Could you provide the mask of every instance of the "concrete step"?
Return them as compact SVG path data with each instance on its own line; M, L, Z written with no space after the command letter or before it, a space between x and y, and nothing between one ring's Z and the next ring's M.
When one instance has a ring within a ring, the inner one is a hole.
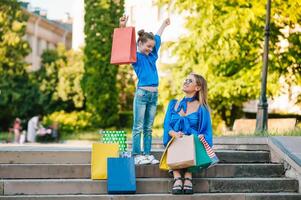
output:
M215 150L240 150L257 151L269 151L269 149L268 145L262 144L215 144L213 148ZM154 143L156 144L152 144L152 149L155 150L159 149L163 149L164 147L162 143ZM132 149L132 145L130 142L127 147L129 148L127 149Z
M0 164L0 179L37 179L35 178L42 179L47 178L52 179L61 178L70 179L90 178L91 173L89 164ZM251 164L242 164L219 164L194 175L194 177L279 177L283 176L284 172L284 168L282 164ZM165 171L159 169L158 165L143 165L139 166L136 166L136 176L140 178L142 177L149 178L165 178L169 177L169 173Z
M95 181L88 179L50 179L46 180L40 179L35 179L31 180L27 179L15 180L10 180L2 179L0 183L2 182L2 187L0 195L42 195L51 194L56 195L71 194L69 195L78 194L107 194L107 184L105 180L99 180ZM249 193L253 192L260 193L293 192L298 192L298 181L296 180L285 178L196 178L193 180L194 184L194 191L197 193ZM137 194L164 194L169 193L172 185L172 180L168 178L137 178Z
M214 144L213 150L240 150L257 151L269 151L269 146L266 144ZM152 145L152 149L155 150L160 149L164 149L162 142L153 142ZM127 145L128 150L129 149L132 149L132 144L130 141Z
M270 150L268 145L264 144L215 144L214 147L215 150L240 150L257 151L268 151Z
M214 148L216 150L248 150L252 151L256 150L267 151L269 150L267 139L266 137L215 137L213 138ZM153 139L152 144L152 149L164 149L163 142L162 144L162 139ZM128 137L128 149L131 149L132 145L132 141Z
M39 199L44 200L231 200L290 200L301 200L301 193L230 193L232 194L226 193L200 193L192 195L182 195L160 194L146 194L124 195L40 195L6 196L0 196L0 200L35 200Z
M91 148L64 148L46 147L48 148L36 147L26 148L26 146L21 148L0 148L0 163L5 164L29 164L33 163L46 164L46 163L53 164L89 164L91 157ZM270 155L268 151L247 151L225 150L216 151L216 153L219 158L221 163L266 163L270 162ZM151 153L159 160L164 149L155 150Z

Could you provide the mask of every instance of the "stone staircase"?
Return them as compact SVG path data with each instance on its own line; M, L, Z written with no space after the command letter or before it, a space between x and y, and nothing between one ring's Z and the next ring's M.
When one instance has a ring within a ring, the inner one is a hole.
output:
M137 186L137 194L133 195L107 195L106 180L90 180L90 166L91 148L85 147L36 146L0 147L0 200L15 199L45 199L49 200L56 199L68 200L75 199L92 200L96 199L105 200L136 200L141 199L146 200L155 199L160 200L183 199L191 200L195 199L202 200L272 200L301 200L301 195L298 191L299 187L297 180L284 177L285 171L283 164L270 162L270 153L265 145L243 145L235 144L230 147L222 144L217 144L219 147L216 152L220 160L219 164L200 173L194 175L194 189L196 193L193 195L184 195L176 196L170 194L172 180L167 172L159 170L158 165L136 166ZM162 150L159 143L158 148L154 148L153 154L159 159L162 154Z

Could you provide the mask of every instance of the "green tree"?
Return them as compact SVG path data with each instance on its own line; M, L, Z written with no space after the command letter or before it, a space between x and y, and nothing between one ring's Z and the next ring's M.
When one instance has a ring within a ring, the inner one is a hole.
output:
M209 92L209 102L212 109L213 117L216 123L218 118L223 120L227 126L232 126L234 119L241 115L242 105L245 101L258 98L260 87L265 19L265 1L261 0L226 0L219 1L191 0L175 0L172 10L176 10L180 13L191 13L186 18L186 27L190 34L181 37L179 41L168 46L173 49L174 54L178 57L177 64L170 69L170 73L172 78L165 82L165 87L171 88L170 96L178 96L182 82L172 80L183 80L186 75L191 72L195 72L204 75L208 82ZM289 0L286 4L278 0L273 2L270 44L271 49L270 54L270 65L268 79L268 94L270 97L277 94L280 86L278 80L283 73L276 69L276 63L279 62L279 58L275 51L278 47L283 26L278 20L287 24L295 24L300 18L300 6L297 0ZM160 0L160 4L168 4L168 1ZM289 64L290 68L293 64Z
M275 4L277 5L275 8L277 15L273 18L281 34L278 35L279 39L279 43L275 47L273 52L274 60L273 70L277 71L282 79L284 80L287 85L288 93L290 98L294 97L292 89L295 86L301 86L301 26L300 28L301 20L301 3L297 1L291 0L285 3L276 0ZM300 93L297 99L299 104L301 103L301 95Z
M64 53L64 54L67 59L65 62L64 59L59 60L58 62L60 66L58 74L59 78L57 89L57 95L61 100L65 102L67 101L72 102L73 106L76 108L83 108L84 101L84 97L83 92L81 86L81 81L84 74L83 54L82 51L74 51L72 50L66 51L63 45L58 48L61 48Z
M66 59L66 57L60 57L64 55L59 55L59 52L55 49L47 49L45 50L44 50L41 56L41 69L37 71L34 72L35 79L36 81L36 85L38 85L40 93L39 100L40 104L43 105L42 108L44 114L49 114L57 110L66 109L66 105L59 101L55 94L56 92L59 79L58 75L59 67L58 63L56 62L61 59L67 60Z
M86 45L84 50L85 60L84 64L85 68L85 74L82 82L85 96L86 98L86 107L89 112L93 113L94 123L96 125L104 127L115 125L118 120L118 94L116 84L116 78L118 70L117 67L110 64L110 55L113 29L118 26L119 18L123 12L124 0L85 0L85 26L84 30L86 35L85 42Z
M119 67L117 77L117 84L119 100L119 111L132 111L133 109L133 102L134 98L135 88L136 75L135 75L131 65L123 65Z
M15 0L3 0L0 4L0 93L0 120L2 128L7 128L14 117L18 117L25 118L35 111L35 97L37 88L32 85L26 70L25 56L30 52L29 44L22 38L25 34L26 22L28 18L21 9L19 3Z
M59 44L56 49L49 49L44 51L42 55L42 66L39 71L35 72L35 76L41 93L40 98L40 103L43 107L44 114L49 114L55 111L64 110L68 112L73 111L77 109L81 110L83 108L84 100L82 88L80 83L84 73L83 60L83 56L81 51L66 50L63 44Z

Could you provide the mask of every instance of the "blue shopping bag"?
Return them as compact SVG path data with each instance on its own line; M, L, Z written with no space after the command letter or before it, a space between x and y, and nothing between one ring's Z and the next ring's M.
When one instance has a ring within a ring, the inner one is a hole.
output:
M136 179L135 170L134 159L132 158L108 158L107 161L107 172L108 176L107 183L107 189L109 194L131 194L136 192Z

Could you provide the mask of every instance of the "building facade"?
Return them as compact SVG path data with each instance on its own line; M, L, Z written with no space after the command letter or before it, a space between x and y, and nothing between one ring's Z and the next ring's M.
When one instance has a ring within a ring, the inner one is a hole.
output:
M58 22L52 21L47 19L45 14L40 10L36 10L33 12L29 11L25 4L25 8L23 5L23 10L29 17L27 24L25 38L29 43L32 50L30 54L26 57L26 61L29 65L29 71L35 71L41 68L41 55L45 49L52 49L56 48L59 43L65 44L66 49L70 49L72 46L72 25L65 24Z

